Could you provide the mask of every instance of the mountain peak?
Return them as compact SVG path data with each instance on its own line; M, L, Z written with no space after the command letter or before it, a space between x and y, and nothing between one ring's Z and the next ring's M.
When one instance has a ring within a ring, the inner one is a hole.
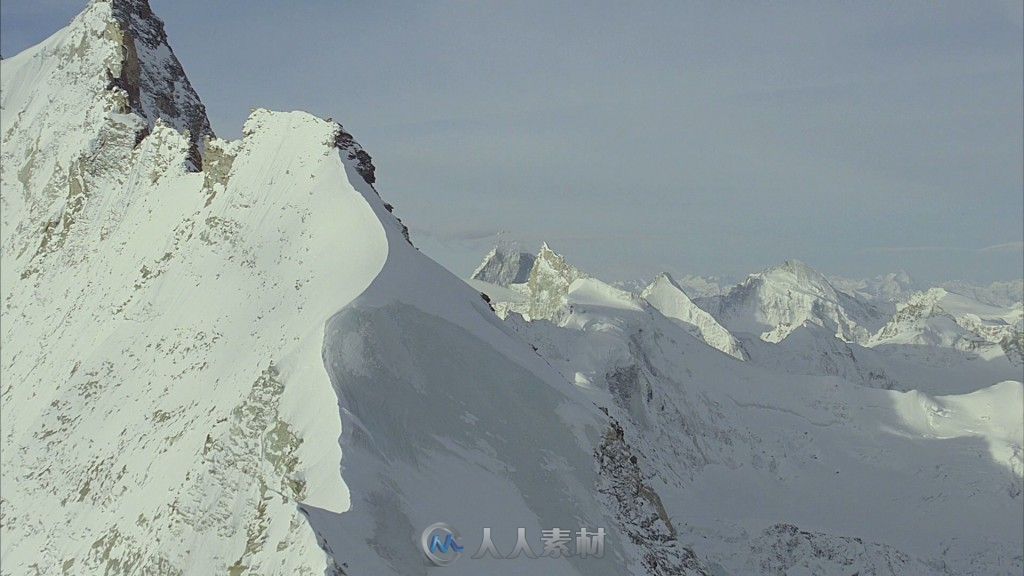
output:
M515 244L499 243L487 254L481 263L471 275L472 279L502 286L508 286L512 284L521 284L527 282L537 257L527 252L520 251Z
M683 290L676 280L671 275L669 272L662 272L656 276L648 287L651 288L661 284L666 284L683 293Z
M662 272L642 292L640 297L666 317L679 322L690 334L711 346L739 360L746 360L746 354L738 341L708 313L694 304L668 272Z
M114 30L108 29L121 46L122 58L119 75L112 78L112 85L121 88L127 93L132 110L146 118L151 126L159 118L181 132L188 132L193 143L198 147L204 138L213 134L204 106L189 82L181 65L170 46L163 23L153 12L147 0L93 0L91 7L109 6L111 22L118 25Z
M169 43L163 22L153 12L147 0L93 0L69 25L38 46L19 56L30 59L45 58L65 65L57 67L77 71L76 77L58 78L59 73L52 73L42 80L79 96L105 100L109 111L118 114L134 114L142 118L151 131L158 120L189 136L192 147L189 156L191 167L197 170L201 164L200 151L206 138L214 136L205 108L191 85Z
M787 272L796 276L797 278L828 283L827 279L818 271L807 263L797 259L788 259L781 264L773 268L769 268L767 272Z
M723 298L719 307L720 318L728 329L735 332L759 333L763 341L779 342L807 323L828 327L841 339L847 341L863 341L870 335L869 329L878 323L877 311L853 297L838 291L824 275L802 261L789 259L782 264L751 275L744 281L730 290Z
M549 276L553 274L561 277L570 283L576 279L586 277L586 275L567 261L566 258L554 250L545 242L543 242L540 249L537 254L530 276L531 282L536 275Z
M0 79L0 128L4 152L3 173L6 201L2 215L3 243L19 246L29 259L56 248L67 238L69 228L78 220L88 198L112 189L111 182L123 180L134 161L140 146L154 132L167 133L158 140L170 145L163 160L172 170L199 170L202 165L201 149L213 134L206 112L167 41L164 28L145 0L94 0L65 27L38 44L2 61Z
M566 296L570 286L575 281L582 278L587 278L585 274L567 262L565 258L550 248L548 244L544 241L533 263L527 283L529 291L532 295L529 312L532 319L551 319L566 302Z

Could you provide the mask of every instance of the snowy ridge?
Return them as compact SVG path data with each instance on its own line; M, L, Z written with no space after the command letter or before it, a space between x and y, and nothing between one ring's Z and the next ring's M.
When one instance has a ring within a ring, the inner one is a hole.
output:
M942 282L939 286L951 292L965 296L989 306L1004 307L1014 307L1024 301L1024 279L1002 282L994 282L986 286L979 286L971 283L960 281Z
M712 316L695 305L686 295L672 277L665 273L656 278L641 294L642 298L667 317L680 321L691 328L690 332L713 347L741 360L745 359L746 355L737 339L717 322Z
M423 574L428 567L412 543L421 528L442 518L469 529L510 519L538 534L541 526L600 526L608 528L608 557L598 565L571 558L546 563L549 574L639 574L645 541L622 537L612 502L595 492L599 472L593 451L609 421L503 325L479 295L410 246L405 228L375 191L372 160L339 125L301 113L253 112L239 141L207 140L200 173L192 173L196 139L172 118L150 118L146 107L121 106L128 88L105 80L122 51L102 34L127 18L140 28L151 15L145 2L96 2L66 30L4 64L4 107L19 110L4 136L3 194L5 209L2 376L3 559L5 572L264 574ZM184 79L158 88L154 101L188 102L192 94ZM485 488L491 501L452 510L448 502L463 502L466 481ZM518 565L495 560L488 573L520 572ZM63 66L51 67L53 47L72 55ZM37 148L32 138L59 146ZM531 447L546 445L543 458Z
M331 145L339 127L302 113L278 114L259 110L249 118L242 141L212 143L231 168L218 176L185 172L190 144L180 133L159 123L136 149L101 149L131 159L121 170L96 171L77 217L60 245L25 262L3 248L17 279L4 284L6 315L3 356L4 470L19 470L19 477L4 476L4 568L34 565L47 572L70 566L80 571L163 570L186 566L203 573L245 569L261 573L322 574L324 558L295 503L344 511L348 492L337 473L339 420L321 358L323 321L370 285L388 254L381 226L362 195L349 186L342 155ZM32 342L47 342L46 355L34 355ZM323 266L307 265L315 257Z
M5 571L107 573L242 572L293 574L323 574L324 557L296 502L342 511L348 504L347 490L338 475L340 422L321 357L323 321L370 285L388 253L380 221L347 180L345 157L334 147L342 128L304 114L252 113L241 141L210 141L208 172L191 174L200 139L210 135L204 112L163 39L162 28L144 2L95 2L67 27L36 47L3 62L3 302L2 395L4 495L3 558Z

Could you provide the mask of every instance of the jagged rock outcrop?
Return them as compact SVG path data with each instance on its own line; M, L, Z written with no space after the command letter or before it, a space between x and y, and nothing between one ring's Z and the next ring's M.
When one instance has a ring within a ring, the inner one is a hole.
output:
M119 63L116 57L109 63L110 89L118 88L126 94L131 111L148 120L151 126L158 118L181 132L188 134L191 142L189 157L190 166L197 170L201 164L200 149L204 138L214 135L207 117L204 106L194 91L168 42L163 24L152 11L147 0L93 0L92 9L99 11L98 17L103 18L104 5L109 5L110 15L104 35L119 45L121 54Z
M653 576L707 576L709 573L692 550L685 547L678 540L678 534L659 496L646 482L641 469L640 461L626 440L623 427L615 420L611 419L600 446L595 450L601 481L598 490L614 502L618 512L617 516L624 532L636 546L643 550L641 562L647 573Z
M753 542L749 570L762 574L788 574L797 571L805 571L812 574L844 572L842 573L887 576L915 574L921 575L949 573L936 566L929 566L889 546L865 541L858 537L838 536L807 531L790 524L778 524L764 530Z
M927 291L915 293L872 338L869 344L878 347L905 345L950 348L989 359L1002 355L1012 363L1020 365L1024 338L1024 307L1002 308L985 305L941 288L933 288Z
M531 319L553 319L566 304L569 288L575 281L586 277L585 274L567 262L565 258L550 248L546 242L541 247L532 266L526 285L529 296L528 314Z

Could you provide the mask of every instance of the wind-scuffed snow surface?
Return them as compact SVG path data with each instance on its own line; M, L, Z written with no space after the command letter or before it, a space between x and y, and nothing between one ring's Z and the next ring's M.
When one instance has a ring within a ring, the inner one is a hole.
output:
M3 567L5 574L115 574L240 573L322 574L325 559L296 504L301 502L339 511L348 507L348 492L338 474L340 421L321 355L325 320L364 290L383 266L388 250L382 227L362 194L349 185L347 159L333 144L341 128L302 113L253 112L242 141L208 141L206 173L187 173L193 144L172 126L174 118L148 118L126 103L127 91L145 92L154 86L102 86L110 69L119 67L127 24L115 12L136 4L94 2L73 24L39 46L3 62L3 386Z

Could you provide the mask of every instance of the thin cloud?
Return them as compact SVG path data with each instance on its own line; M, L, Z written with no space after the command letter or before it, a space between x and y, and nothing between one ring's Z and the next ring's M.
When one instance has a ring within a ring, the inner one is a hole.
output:
M884 246L880 247L873 247L861 250L860 253L911 253L934 252L945 252L964 251L964 248L937 246Z
M999 252L1001 253L1006 252L1010 253L1017 252L1024 252L1024 242L1020 241L1011 242L993 245L979 249L978 252Z
M860 251L860 253L876 253L891 254L914 253L940 253L944 252L969 253L1003 253L1024 252L1024 242L1015 241L978 248L947 246L936 246L932 245L918 246L886 246L866 248Z

